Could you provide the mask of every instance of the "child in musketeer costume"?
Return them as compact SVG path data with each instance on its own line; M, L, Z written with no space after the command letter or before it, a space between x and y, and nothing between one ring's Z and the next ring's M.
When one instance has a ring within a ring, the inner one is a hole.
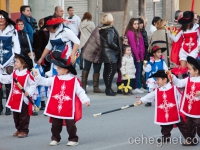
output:
M15 69L11 75L1 75L0 73L0 81L4 84L12 83L11 84L11 89L10 94L8 100L5 106L9 108L13 111L13 115L15 126L17 130L13 135L18 137L21 138L27 137L29 132L29 126L30 116L32 113L33 108L31 103L29 101L26 96L32 97L36 89L36 85L34 81L34 78L30 73L29 69L33 68L32 60L29 58L27 54L15 54L15 58L14 69ZM16 79L21 85L24 89L25 91L25 95L13 80Z
M72 63L74 64L75 62L77 52L80 42L80 41L76 35L74 34L72 30L65 26L64 26L63 22L64 23L67 21L61 18L54 18L53 16L49 16L44 18L44 26L40 29L42 29L46 28L49 32L50 34L49 41L41 57L38 61L38 64L40 64L47 55L49 52L57 50L58 51L63 52L67 46L68 48L68 50L65 57L66 57L67 60L70 57ZM49 71L46 75L49 77L56 75L57 75L56 69L55 68L53 64L51 67L50 73Z
M45 108L45 103L44 99L47 95L46 92L47 94L46 90L47 92L47 87L41 86L37 86L37 89L33 97L32 98L34 101L36 106L39 108L39 106L41 111L42 110L46 109ZM40 74L40 75L44 77L44 70L42 66L37 64L36 65L36 60L39 58L37 57L39 52L35 49L33 49L33 51L32 55L30 50L27 50L23 53L27 53L30 58L34 60L35 63L34 66L35 69L38 69L38 71ZM32 115L35 116L39 115L37 114L39 113L34 110ZM40 103L41 103L41 107L40 107ZM32 57L33 54L33 59ZM43 106L42 104L43 102Z
M165 48L161 48L158 46L154 46L152 49L151 54L152 58L151 56L150 59L148 63L143 62L143 70L147 73L145 74L146 76L146 81L149 92L151 92L155 89L158 88L158 84L157 86L155 78L149 78L151 75L155 73L159 70L168 70L168 68L166 64L164 59L162 57L162 53L167 49ZM151 102L148 102L144 105L148 107L151 106Z
M200 34L198 28L195 27L193 22L194 16L194 12L192 11L187 11L183 13L183 17L177 21L182 25L182 26L176 36L173 32L174 31L173 26L170 31L171 31L170 37L174 42L172 46L171 57L171 61L181 66L178 68L173 68L172 71L175 75L183 74L185 77L187 73L187 60L186 62L187 56L190 56L194 58L197 58L198 54L198 49L200 45Z
M192 132L197 130L198 137L199 136L200 138L200 61L195 59L192 57L188 56L187 58L188 66L188 71L190 75L191 76L184 79L177 79L176 76L173 75L172 81L174 85L175 85L178 87L185 87L182 103L180 110L181 112L187 116L187 122L186 120L187 130L187 139L185 143L182 144L185 146L195 145L198 143L195 138L195 134Z
M184 138L187 138L187 134L186 125L179 113L179 105L181 97L181 94L179 90L174 86L170 84L168 77L164 70L159 70L154 74L150 76L150 78L154 77L156 78L156 82L159 87L160 88L157 88L153 91L145 96L141 98L141 100L136 102L136 105L141 105L142 103L151 102L155 100L155 112L154 123L160 125L161 127L162 138L160 138L156 141L159 143L164 142L170 142L171 132L175 123L177 127L178 127Z
M75 124L80 118L81 120L82 111L81 102L88 106L90 105L90 100L85 93L84 89L80 86L78 79L73 75L77 74L75 69L74 68L70 63L70 58L65 60L66 54L64 50L62 53L59 51L55 51L46 56L47 61L51 61L56 67L58 74L58 76L47 78L41 77L35 69L34 73L36 84L46 86L51 86L51 90L50 93L44 113L46 115L51 116L52 126L51 130L52 134L50 145L53 146L57 145L60 142L61 138L60 133L62 130L62 126L64 122L67 126L67 130L69 135L67 146L73 146L78 145L78 136L76 135L76 131L77 129Z

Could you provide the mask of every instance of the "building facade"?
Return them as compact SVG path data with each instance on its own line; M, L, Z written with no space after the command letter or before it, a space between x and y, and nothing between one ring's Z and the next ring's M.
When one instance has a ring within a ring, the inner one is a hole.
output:
M93 21L97 26L100 22L101 18L104 13L112 13L115 20L114 25L118 30L120 35L122 34L122 30L124 13L124 8L125 0L0 0L0 9L6 10L10 15L13 20L16 20L20 15L20 9L19 11L21 5L30 5L32 9L32 15L37 21L45 16L52 15L54 11L55 6L62 6L65 12L63 17L67 17L67 7L72 6L74 7L75 14L82 18L83 14L88 11L93 15ZM143 14L148 19L147 30L148 30L154 16L159 16L162 18L168 19L170 22L174 20L174 11L180 9L184 11L186 10L190 10L191 0L156 0L159 2L152 2L155 0L128 0L128 7L126 19L126 25L130 19L134 17L138 17ZM195 11L200 14L199 9L196 7L200 5L200 0L197 0L195 7Z

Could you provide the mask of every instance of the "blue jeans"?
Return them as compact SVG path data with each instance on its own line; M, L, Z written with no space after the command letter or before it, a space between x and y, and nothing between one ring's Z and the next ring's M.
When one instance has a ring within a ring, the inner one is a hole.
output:
M140 87L142 86L139 87L140 84L141 86L140 76L141 74L141 63L140 62L136 62L134 59L135 69L136 67L135 79L133 79L133 82L131 86L133 90L137 88L142 88Z

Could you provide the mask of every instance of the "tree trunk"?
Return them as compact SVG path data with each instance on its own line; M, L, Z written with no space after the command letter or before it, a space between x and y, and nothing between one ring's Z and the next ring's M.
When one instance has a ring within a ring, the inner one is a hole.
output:
M125 4L124 13L123 22L122 35L123 37L125 34L126 24L127 18L128 4L128 0L125 0Z

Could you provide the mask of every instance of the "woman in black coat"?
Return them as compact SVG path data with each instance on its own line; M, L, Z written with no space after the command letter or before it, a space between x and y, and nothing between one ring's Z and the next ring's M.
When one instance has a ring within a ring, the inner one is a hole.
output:
M114 27L112 25L114 20L112 15L108 13L103 16L101 22L103 24L102 27L99 28L100 38L101 45L102 49L101 56L103 60L104 64L104 69L103 76L104 82L106 86L106 90L105 91L106 95L111 96L115 96L116 94L117 93L113 91L111 87L113 78L117 70L118 65L121 53L120 42L120 38L118 33Z
M21 53L25 52L30 49L29 46L27 36L25 31L24 30L24 21L21 19L17 19L16 21L17 25L18 35L21 49Z

